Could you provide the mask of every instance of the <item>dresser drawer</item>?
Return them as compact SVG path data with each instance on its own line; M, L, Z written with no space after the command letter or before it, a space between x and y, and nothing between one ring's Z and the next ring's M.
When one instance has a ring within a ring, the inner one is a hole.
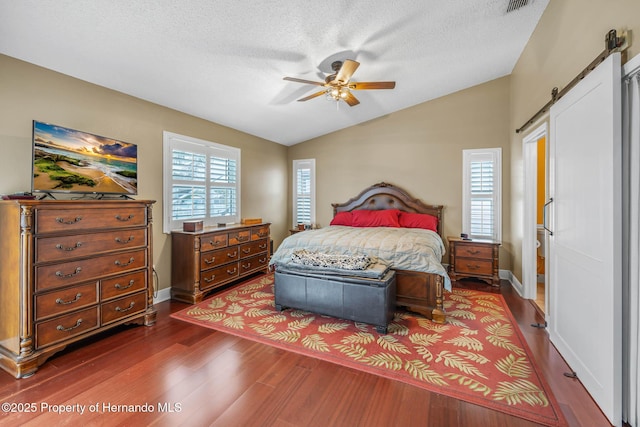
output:
M146 209L143 207L132 207L124 206L120 208L86 209L40 209L36 210L35 221L35 234L55 232L66 232L78 230L118 228L127 227L145 226L147 222L146 219Z
M228 233L229 245L235 245L243 243L248 242L251 240L251 230L247 229L247 230L236 231Z
M226 233L220 234L210 234L201 236L200 239L201 252L204 252L225 247L228 245L228 237Z
M239 277L239 269L238 262L234 262L220 267L209 270L203 271L201 274L201 288L204 290L216 286L216 285Z
M141 229L129 229L114 231L96 233L54 237L36 238L35 243L36 263L77 258L118 250L140 247L145 247L147 244L147 232L145 227Z
M93 258L35 267L35 287L36 291L58 288L77 283L84 282L104 276L114 274L126 272L133 270L142 268L147 266L147 253L145 249L129 252L98 256Z
M98 327L98 306L79 311L43 322L36 325L36 349L59 342L64 341Z
M456 258L455 263L455 271L458 273L468 274L489 275L489 276L493 274L493 260L486 260L466 258Z
M264 254L245 259L240 261L240 270L241 274L245 274L252 271L257 270L264 268L268 265L268 257L266 253Z
M89 306L98 303L97 283L94 282L44 294L37 295L35 298L35 320L37 321L54 315L58 315Z
M146 310L146 306L147 296L145 292L139 292L139 293L128 296L106 303L102 304L101 309L101 324L104 325Z
M200 266L201 270L205 270L224 264L235 261L239 260L239 251L237 246L229 247L221 250L204 253L201 254L201 259Z
M102 280L100 284L100 293L102 301L122 296L142 290L147 288L147 270L142 270L133 273Z
M475 245L471 243L457 243L454 249L456 258L457 257L480 258L485 259L493 259L493 249L491 246L483 245Z
M268 245L266 239L261 239L263 240L258 240L250 243L244 244L240 246L240 259L250 257L257 254L265 252L266 253Z
M270 230L268 225L264 225L266 226L254 227L251 230L251 240L257 240L266 238L269 234Z

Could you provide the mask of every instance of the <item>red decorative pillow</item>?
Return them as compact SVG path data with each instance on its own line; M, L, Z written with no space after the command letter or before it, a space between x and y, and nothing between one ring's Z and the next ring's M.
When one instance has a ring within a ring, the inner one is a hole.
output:
M331 221L329 225L335 225L352 226L352 212L348 211L344 211L346 212L338 212Z
M399 217L399 226L406 228L420 228L430 230L437 232L438 222L438 218L434 216L426 214L413 213L405 212L400 212Z
M388 210L358 210L352 211L353 227L400 227L398 219L399 210L393 209Z

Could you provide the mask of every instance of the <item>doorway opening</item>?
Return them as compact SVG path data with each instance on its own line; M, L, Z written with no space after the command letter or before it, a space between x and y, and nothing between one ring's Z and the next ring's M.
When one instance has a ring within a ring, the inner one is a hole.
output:
M536 200L536 294L535 303L544 314L545 310L545 273L546 269L545 265L547 256L546 250L545 213L545 205L547 198L546 175L546 135L540 138L536 141L537 149Z
M545 205L547 198L548 169L547 164L547 125L546 122L523 139L524 188L523 237L522 263L523 277L523 297L530 299L542 314L546 313L548 289L546 273L547 269L547 235L545 231L546 214Z

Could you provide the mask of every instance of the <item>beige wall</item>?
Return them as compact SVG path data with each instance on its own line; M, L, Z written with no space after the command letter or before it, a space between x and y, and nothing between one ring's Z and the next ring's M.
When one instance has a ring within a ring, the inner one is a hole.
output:
M283 212L287 205L287 195L282 191L287 185L287 147L129 96L20 61L0 54L0 164L0 194L29 191L31 186L31 128L33 119L49 122L138 144L139 170L139 199L150 199L158 201L153 209L154 221L154 259L159 279L159 289L170 286L170 239L162 231L162 139L164 130L241 148L241 211L243 216L260 217L273 223L272 231L276 245L286 235L287 225Z
M317 221L322 226L327 226L332 216L331 203L346 201L370 185L383 181L403 187L427 204L441 204L445 206L444 215L445 235L460 235L462 220L462 149L503 147L503 239L501 268L509 269L511 256L510 229L509 178L511 174L509 162L509 77L504 77L355 126L290 147L288 159L290 166L295 159L316 158ZM289 223L293 220L289 214Z
M154 216L154 259L159 271L160 289L169 286L170 242L162 232L162 131L166 130L242 148L242 215L259 216L273 223L272 232L276 246L286 235L291 222L291 164L294 159L315 158L317 173L317 214L320 225L327 225L331 218L331 203L345 201L373 183L386 181L403 187L425 202L445 205L445 235L458 235L461 229L461 153L464 148L503 147L503 245L501 249L501 268L511 270L521 280L522 211L523 207L522 138L527 135L513 132L550 99L551 88L565 85L603 50L605 33L612 28L640 31L640 3L636 0L552 0L510 76L480 85L343 130L290 147L283 146L116 92L0 55L0 169L0 194L30 190L31 120L38 119L139 144L140 198L157 200ZM628 58L640 53L640 46L633 39Z
M609 29L621 30L630 28L636 35L640 33L640 1L636 0L551 0L530 40L511 74L510 125L511 153L511 236L513 249L511 262L514 275L521 281L522 267L523 180L522 139L547 119L543 118L519 135L514 131L521 126L551 99L550 94L553 87L563 88L605 49L604 38ZM632 34L632 43L626 54L629 59L640 53L640 43Z

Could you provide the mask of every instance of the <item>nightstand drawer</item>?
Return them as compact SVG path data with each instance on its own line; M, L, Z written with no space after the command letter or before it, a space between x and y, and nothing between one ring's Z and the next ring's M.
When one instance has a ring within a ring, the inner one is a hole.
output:
M493 248L490 246L473 244L471 243L457 243L454 249L456 257L461 257L478 258L487 259L491 260L493 256Z
M465 258L457 258L455 262L455 271L459 273L468 274L492 275L493 271L493 260L485 260Z

